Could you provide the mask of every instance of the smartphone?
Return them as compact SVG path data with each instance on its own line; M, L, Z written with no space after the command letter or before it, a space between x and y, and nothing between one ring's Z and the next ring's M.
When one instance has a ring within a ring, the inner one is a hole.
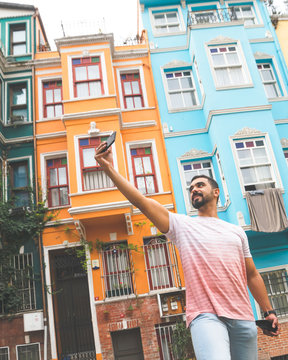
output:
M102 153L108 150L111 145L115 142L116 135L116 131L115 131L107 138L106 143L106 147L100 152Z
M262 329L263 330L267 330L273 332L277 332L278 328L279 327L273 328L272 326L272 322L271 322L268 320L256 320L256 325Z

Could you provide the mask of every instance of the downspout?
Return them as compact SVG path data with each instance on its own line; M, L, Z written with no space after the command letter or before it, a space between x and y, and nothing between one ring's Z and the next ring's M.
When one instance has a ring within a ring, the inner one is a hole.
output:
M35 53L37 49L35 49L35 20L39 13L37 7L32 17L31 26L31 37L32 59L32 97L33 119L33 135L34 157L35 183L35 198L37 205L39 200L38 174L37 169L37 156L36 127L36 123L35 90L35 66L34 62L35 58ZM45 277L43 270L43 248L42 235L40 234L38 238L39 257L40 265L40 272L42 288L43 313L44 329L44 347L43 351L44 355L44 360L47 360L48 345L47 337L48 339L47 328L47 318L48 320L47 311L45 284L46 284Z

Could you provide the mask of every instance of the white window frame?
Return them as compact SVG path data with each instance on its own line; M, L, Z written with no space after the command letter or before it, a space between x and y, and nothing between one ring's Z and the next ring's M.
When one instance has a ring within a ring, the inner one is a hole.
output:
M128 142L126 142L125 147L126 145L126 150L128 169L128 174L130 183L134 185L134 176L133 171L132 158L130 150L133 149L138 148L151 147L152 151L153 158L155 170L157 186L158 186L158 193L156 193L157 194L162 193L163 193L163 186L161 178L160 168L157 151L156 148L156 144L154 139L147 139L147 140ZM155 192L154 194L145 194L145 196L151 196L155 195Z
M9 98L9 93L10 85L13 84L22 83L26 83L27 85L27 116L27 121L22 122L23 124L27 124L32 122L31 105L31 95L32 97L31 83L30 79L24 78L22 79L20 78L16 80L6 81L5 82L5 87L4 94L5 92L4 98L7 99ZM4 113L5 111L4 117L5 121L3 122L7 125L9 125L13 126L8 120L8 114L10 114L10 100L9 103L5 104L4 109Z
M40 159L41 179L41 185L42 189L43 199L45 199L45 206L48 207L47 186L47 168L46 164L47 160L56 159L66 157L67 161L68 182L69 189L68 198L71 190L70 186L69 165L68 152L66 151L55 151L57 152L41 153L40 155ZM61 206L57 207L57 209L71 207L71 201L69 205Z
M188 6L188 10L190 13L193 18L193 15L196 14L208 12L213 12L217 17L218 15L218 10L221 10L219 2L207 2L209 3L201 4L189 4ZM207 25L211 23L197 23L194 16L195 24L195 26L200 25ZM204 10L197 10L197 8L200 8L204 6L203 5L208 8ZM219 17L217 22L213 22L213 24L216 24L221 23L221 18L220 20Z
M108 83L106 65L104 52L99 52L89 51L89 54L85 55L81 54L75 55L69 55L67 58L68 65L69 83L69 91L70 99L74 101L82 101L88 99L96 99L104 97L108 95ZM94 57L96 56L100 57L102 76L104 94L103 94L99 96L79 97L74 96L74 86L73 71L72 60L75 59L89 57Z
M164 90L167 103L168 111L171 112L178 112L195 110L200 108L201 107L199 101L196 84L193 74L192 68L192 64L189 68L185 69L181 68L181 67L176 70L175 71L175 66L170 72L169 67L165 66L161 68L161 72L162 76ZM193 88L189 89L184 89L176 90L182 94L187 91L194 91L195 98L196 100L196 104L192 106L188 107L181 107L177 108L173 107L171 102L170 95L170 91L168 88L168 82L166 76L167 73L188 72L188 71L191 73L191 77L193 85Z
M189 187L186 184L184 166L185 164L196 163L201 163L209 162L211 163L211 167L212 177L216 180L214 168L212 159L212 155L211 157L203 158L186 158L188 159L178 158L177 160L178 164L178 168L180 176L181 184L186 211L188 215L191 215L198 211L196 210L198 209L194 209L191 203L189 195L187 191ZM218 202L217 207L221 206L220 199L220 197ZM197 173L199 172L198 170ZM199 175L201 174L200 172Z
M252 87L253 85L252 81L245 57L241 46L239 41L235 40L235 42L231 39L233 41L224 41L218 44L211 42L205 44L207 56L216 90L236 89L241 88ZM244 81L242 84L218 85L217 80L215 69L215 65L213 64L213 60L210 51L211 48L220 48L223 47L235 47L236 51L239 61L239 65L235 65L219 66L219 68L227 68L229 73L229 68L236 67L241 67L241 69Z
M2 346L1 348L0 346L0 351L1 349L5 349L9 350L7 352L7 356L8 354L7 360L10 360L10 350L8 346Z
M241 17L237 19L239 20L243 20L245 26L252 26L257 24L257 18L254 9L253 5L249 4L242 4L240 5L233 5L233 8L239 8L241 15ZM243 14L243 9L241 8L248 7L250 6L252 11L252 16L250 17L245 17ZM245 21L253 19L254 23L252 24L245 24Z
M38 345L39 355L39 360L41 360L41 352L40 343L38 342L34 343L30 343L26 344L16 345L16 359L19 360L18 349L20 347L35 345Z
M268 62L264 63L257 63L257 68L260 75L265 92L266 95L268 100L282 97L279 85L276 77L275 74L272 64ZM268 66L273 78L272 80L267 80L265 81L262 74L262 69L259 69L258 66L263 66L261 67ZM277 96L270 98L272 97L268 97L268 94L266 90L266 84L270 84L274 85L277 93Z
M78 135L74 136L75 161L76 165L76 170L75 168L76 173L77 183L77 190L78 194L85 194L101 192L110 190L115 189L115 187L99 189L89 190L84 191L83 188L82 177L81 168L80 151L79 140L94 137L86 134L82 134L84 135ZM115 142L111 147L112 151L113 161L113 165L117 172L118 168L117 157L115 146ZM97 137L101 137L110 136L112 133L112 131L108 131L104 132L97 133ZM70 183L69 182L70 195L72 190L70 187Z
M121 68L117 68L116 71L117 80L119 92L120 102L121 107L122 111L134 111L143 109L148 107L148 101L146 88L145 83L145 79L142 65L137 67ZM125 73L125 74L132 73L137 73L135 72L139 72L140 80L144 105L144 107L140 108L130 109L126 109L124 103L122 87L121 79L121 75Z
M257 1L251 0L253 1L248 0L244 0L240 1L237 0L233 1L230 0L225 2L227 8L233 7L246 6L251 5L252 7L253 12L255 16L255 24L251 25L245 25L244 23L244 27L256 27L263 26L263 20L258 6ZM234 4L236 3L237 5Z
M245 191L246 193L244 182L242 176L240 165L237 152L235 145L235 142L241 141L245 142L251 140L264 140L264 144L265 146L268 159L271 165L271 169L272 181L270 182L275 182L275 188L279 188L282 189L283 187L279 171L277 165L272 146L270 139L267 133L262 135L250 135L238 137L234 136L230 137L230 143L238 177L243 196L245 196Z
M29 20L18 20L16 21L10 21L5 24L6 38L5 40L6 44L6 52L5 50L6 56L16 57L20 57L24 56L31 55L31 40L30 31ZM10 48L10 26L13 25L22 24L25 23L26 25L26 53L17 55L9 54Z
M39 111L39 120L50 120L61 119L62 116L58 117L48 118L44 118L43 105L44 107L43 90L43 86L45 82L54 81L62 81L62 92L63 90L63 85L62 76L52 76L50 77L44 77L38 78L38 91ZM63 99L62 97L63 110L63 114L64 114L64 108ZM39 90L40 88L40 92Z
M261 273L277 271L280 270L285 269L287 272L288 274L288 264L282 264L284 265L279 265L277 266L264 268L258 269L258 271L261 275ZM260 307L256 301L255 302L256 312L259 320L260 319L262 318L261 314L261 310ZM288 318L288 314L287 314L280 317L280 320L283 320ZM288 297L288 292L287 295ZM279 318L279 313L278 316Z
M149 8L149 14L153 35L156 37L166 36L179 35L185 34L185 24L181 9L182 8L178 5L174 6L158 7ZM178 31L170 32L168 31L164 33L157 31L157 27L155 23L154 14L163 14L171 12L173 12L173 10L177 13L178 19L179 29Z

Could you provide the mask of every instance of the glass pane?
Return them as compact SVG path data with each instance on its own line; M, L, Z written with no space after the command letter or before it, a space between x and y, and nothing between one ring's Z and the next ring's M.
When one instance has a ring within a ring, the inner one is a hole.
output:
M75 75L76 81L88 80L87 79L87 74L86 67L84 66L80 67L75 67Z
M171 104L173 108L180 108L184 107L183 100L181 94L182 93L172 93L174 94L170 94Z
M134 108L134 104L133 99L132 97L127 97L126 100L126 108L128 109L132 109Z
M181 83L182 89L188 89L193 87L193 85L191 77L183 77L185 78L181 78Z
M144 172L142 163L142 159L140 158L134 158L134 162L135 170L136 175L143 174Z
M257 179L255 170L254 166L253 168L251 167L252 168L247 168L241 169L241 171L243 178L244 184L251 183L257 183Z
M88 83L80 83L82 84L77 84L76 89L77 87L77 97L88 97L89 95L88 87Z
M55 89L54 92L54 102L61 102L62 99L61 94L61 89Z
M230 85L229 75L227 69L215 69L216 76L217 80L217 84L220 86L225 86Z
M244 22L245 25L251 25L255 24L255 22L254 18L250 18L252 19L246 19Z
M50 186L54 186L58 185L57 170L58 169L54 168L49 170Z
M255 161L256 164L263 163L267 163L268 161L268 160L265 148L255 148L252 150L254 155Z
M231 65L235 65L239 64L239 60L238 56L236 52L232 53L234 52L228 52L226 55L228 64Z
M177 14L175 13L168 13L166 14L167 22L168 23L174 22L172 23L177 22L178 22Z
M88 79L96 79L100 78L100 74L99 67L98 65L91 65L93 66L88 66Z
M216 66L225 65L225 61L224 56L223 54L213 54L212 56L213 64Z
M26 88L24 87L22 88L17 88L13 89L12 101L13 105L17 105L26 104Z
M55 116L61 116L63 114L63 110L62 105L56 105L55 108Z
M65 205L69 204L68 193L68 188L66 187L64 187L59 189L60 193L60 201L61 205Z
M139 84L138 81L134 81L130 84L132 85L132 89L134 94L139 94L140 92Z
M46 90L46 103L48 104L53 103L53 90L49 89L51 90Z
M139 191L143 194L147 193L146 192L145 182L144 177L137 177L136 182L137 180L137 187Z
M270 166L259 166L261 167L257 167L256 170L258 177L259 181L262 182L267 181L271 181L272 179L270 168Z
M242 11L244 16L246 17L250 17L253 16L253 12L252 11L251 6L246 6L248 7L244 6L246 7L242 7Z
M168 30L169 28L169 32L174 32L179 30L179 25L172 25L174 26L169 26Z
M95 167L96 165L96 160L94 159L95 153L95 149L93 148L86 148L88 149L83 149L83 163L84 167Z
M135 108L141 108L142 106L142 98L139 96L135 96L137 97L134 97Z
M274 78L273 73L271 69L267 69L265 70L261 70L262 76L264 81L267 81L274 80Z
M66 167L60 167L59 169L58 167L59 177L59 185L67 184L66 169Z
M26 44L20 44L16 45L13 45L13 55L19 55L26 54Z
M152 176L146 176L146 181L147 191L148 195L150 193L155 193L154 181L154 177Z
M15 188L20 187L24 187L28 186L27 168L26 165L17 165L14 167L13 174L13 180L14 186Z
M152 173L152 169L150 157L145 157L141 158L143 159L144 172L145 174L149 174Z
M12 116L17 116L18 118L18 116L22 118L20 119L26 121L27 119L27 109L13 109L12 112Z
M244 79L241 67L237 68L234 68L230 69L230 72L233 85L234 84L242 84L244 83Z
M193 91L188 91L190 92L184 92L183 95L184 99L185 107L191 107L195 105L196 105L196 100L195 95Z
M26 40L26 31L24 30L13 30L13 34L12 37L13 43L16 42L25 42Z
M248 165L253 163L252 157L251 153L249 149L245 149L247 150L240 150L237 152L238 154L239 161L240 165Z
M46 115L47 118L53 118L54 116L54 106L47 106L46 109L47 114Z
M159 24L163 24L165 23L165 19L164 14L157 14L159 15L154 15L155 24L157 25Z
M130 95L132 94L131 83L129 82L124 82L124 94L126 95Z
M196 171L188 171L190 172L185 172L185 178L187 187L188 186L190 186L191 180L195 175L198 175L198 172Z
M275 84L265 84L264 87L265 85L265 90L268 98L273 98L278 97L278 92Z
M59 206L59 194L58 189L53 189L49 190L51 191L51 205L52 207L57 206Z
M90 89L90 96L98 96L102 95L101 82L102 81L95 81L97 82L93 82L89 83Z
M167 79L168 86L168 90L176 90L180 88L179 84L178 79L169 79L168 81Z

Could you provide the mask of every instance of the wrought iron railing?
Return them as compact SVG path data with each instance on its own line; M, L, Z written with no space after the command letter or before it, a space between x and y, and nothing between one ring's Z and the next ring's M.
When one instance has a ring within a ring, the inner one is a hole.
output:
M235 7L230 7L228 8L214 9L202 11L192 11L188 12L187 21L187 26L191 27L192 26L206 24L212 24L237 21L243 19L238 17L234 8Z

